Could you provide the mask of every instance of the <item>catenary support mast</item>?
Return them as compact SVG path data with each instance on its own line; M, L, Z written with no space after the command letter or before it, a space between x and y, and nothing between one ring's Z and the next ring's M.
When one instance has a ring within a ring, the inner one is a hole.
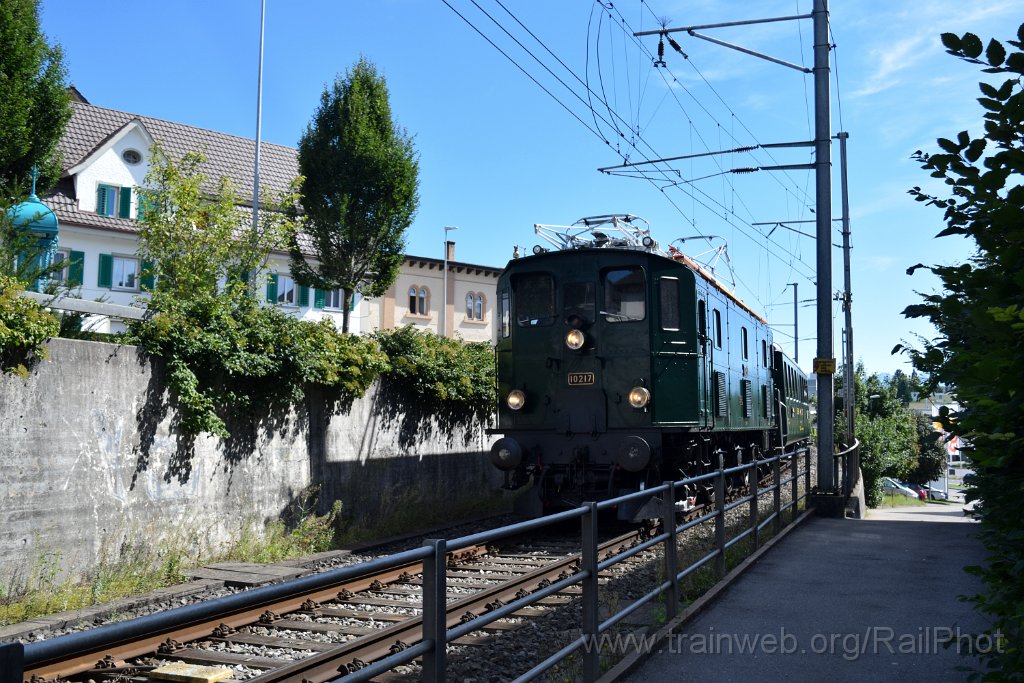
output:
M693 37L710 40L696 30L781 21L813 19L814 68L810 69L773 58L751 50L717 40L710 41L796 70L814 73L815 122L814 149L815 191L816 255L817 349L813 369L817 377L818 488L827 491L836 487L834 460L834 381L835 363L831 306L832 271L831 250L832 197L831 193L830 56L828 0L814 0L812 14L671 28L664 26L657 29L635 32L633 36L658 35L685 32ZM809 165L789 165L761 169L805 168ZM605 171L621 167L605 167ZM798 331L794 325L794 337Z
M845 319L845 360L843 382L844 407L846 419L846 444L851 445L855 437L854 382L853 336L852 323L852 305L850 223L847 176L847 140L849 136L847 132L839 132L836 137L840 140L840 159L843 249L844 257L844 281L843 304Z
M814 56L816 215L817 264L816 271L817 303L817 351L814 366L817 379L818 489L831 489L835 483L834 460L834 424L833 373L835 369L831 304L832 271L831 252L831 164L830 149L831 139L830 116L830 45L828 33L828 0L815 0L813 12Z

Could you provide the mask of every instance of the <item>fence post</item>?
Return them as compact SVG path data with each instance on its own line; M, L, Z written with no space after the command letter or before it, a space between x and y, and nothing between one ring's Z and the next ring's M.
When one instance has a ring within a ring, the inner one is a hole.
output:
M804 471L805 483L804 494L807 501L805 504L805 509L810 502L809 498L811 489L811 472L810 455L811 451L810 447L804 447L803 451L804 453Z
M665 545L665 563L666 575L669 582L668 593L666 597L666 617L670 622L676 615L680 599L680 592L677 578L678 574L678 550L676 529L675 506L676 491L674 480L665 483L668 488L664 499L663 518L664 529L667 534Z
M773 491L774 527L775 533L778 534L781 530L781 462L780 464L781 456L776 455L772 462Z
M24 667L24 645L19 642L11 642L9 643L0 643L0 683L23 683Z
M599 588L598 563L598 512L596 502L583 503L589 509L581 518L581 538L582 542L581 569L587 574L582 581L582 635L590 644L583 649L583 680L587 683L597 680L600 676L599 604L598 595Z
M721 450L716 450L715 455L718 475L715 479L715 507L716 511L715 526L715 536L718 553L715 562L716 577L720 580L725 574L725 546L726 538L725 515L724 509L725 505L725 480L723 455Z
M433 648L422 656L422 680L431 683L444 683L446 676L446 645L447 641L446 610L446 539L428 539L425 544L433 549L433 555L423 559L423 602L422 609L423 639L433 642Z
M759 476L756 451L752 451L752 457L747 474L748 480L748 486L751 497L749 508L750 525L752 532L753 551L757 550L759 546L758 513L759 497L758 493L759 487Z
M798 498L799 494L800 464L798 455L798 451L795 450L790 453L789 460L790 465L792 505L791 508L791 522L796 520L799 512Z

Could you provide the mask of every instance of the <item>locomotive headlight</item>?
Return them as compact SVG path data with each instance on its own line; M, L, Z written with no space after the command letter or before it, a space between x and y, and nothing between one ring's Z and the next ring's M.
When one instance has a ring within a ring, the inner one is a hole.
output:
M631 389L628 396L628 400L631 406L638 409L647 406L650 400L650 394L649 390L642 386L638 386Z
M508 406L511 410L518 411L525 405L525 400L526 398L524 392L518 389L513 389L508 395L506 401Z
M585 342L585 335L580 329L572 329L566 334L565 341L568 348L575 350L581 349Z

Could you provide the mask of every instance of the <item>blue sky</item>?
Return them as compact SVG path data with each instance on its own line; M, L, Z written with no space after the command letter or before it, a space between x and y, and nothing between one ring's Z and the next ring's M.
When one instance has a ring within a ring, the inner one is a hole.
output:
M324 86L365 54L386 75L394 116L414 137L421 164L420 209L407 237L408 253L441 258L444 225L455 225L456 259L500 267L511 257L514 244L526 251L537 242L534 223L568 225L582 216L626 212L646 218L662 246L685 237L684 250L697 255L708 247L696 234L725 237L734 276L718 261L721 279L735 281L737 294L776 325L776 339L793 355L793 294L787 283L798 282L800 300L813 298L814 240L789 230L754 223L813 219L814 183L809 171L730 173L733 168L811 162L809 148L734 153L678 162L652 180L599 173L599 168L635 161L813 138L813 77L682 34L674 34L687 59L666 46L665 69L652 66L657 38L632 39L630 32L657 28L659 19L681 26L810 13L810 0L754 0L744 3L666 0L616 0L613 7L590 0L411 0L267 0L264 58L262 137L269 142L294 146L312 116ZM930 180L910 157L917 149L934 150L936 137L980 130L976 69L945 54L938 34L971 30L987 38L1011 39L1024 17L1024 2L934 0L928 3L834 0L830 5L833 44L832 130L849 132L849 185L852 228L855 356L872 372L906 367L889 349L902 340L932 333L926 325L904 319L899 311L936 286L926 273L904 274L910 264L961 261L970 251L954 238L932 239L941 228L941 213L912 201L906 190ZM108 0L100 11L94 3L42 0L42 29L64 48L72 82L92 104L254 138L260 0L156 3ZM702 31L709 35L797 64L813 65L810 20ZM816 349L814 306L801 303L799 361L807 369ZM833 144L834 217L839 218L838 144ZM842 288L841 251L834 250L834 292ZM834 305L838 356L842 315ZM813 224L788 224L813 233Z

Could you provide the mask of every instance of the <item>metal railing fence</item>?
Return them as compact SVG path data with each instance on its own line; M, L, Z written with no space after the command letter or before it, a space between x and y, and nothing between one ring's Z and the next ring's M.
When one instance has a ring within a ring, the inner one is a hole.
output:
M447 644L573 585L581 585L582 616L580 636L521 675L516 681L530 681L582 649L582 679L590 683L601 675L599 636L648 603L664 594L667 621L677 616L681 603L680 582L713 560L716 579L725 577L727 550L746 538L751 538L752 552L761 545L761 532L770 524L777 534L783 527L783 518L789 510L788 526L796 520L800 502L807 498L810 487L810 448L804 448L727 468L719 451L715 471L597 503L592 502L552 515L451 540L429 539L423 546L394 555L159 613L39 642L0 644L0 683L22 683L24 668L48 663L87 648L103 648L224 614L257 608L274 601L359 578L412 562L423 562L422 641L339 679L349 683L366 681L397 666L422 658L422 680L437 683L446 680ZM529 594L448 629L446 619L447 554L574 519L580 519L582 555L578 571ZM652 590L602 621L599 612L599 573L658 544L663 546L664 579ZM598 553L598 514L619 504L660 495L662 532L631 548L600 561ZM681 533L712 520L714 524L714 549L686 567L679 568L678 540ZM684 524L676 524L676 496L691 486L712 482L715 508ZM726 513L745 505L749 508L747 528L727 541ZM746 482L747 494L726 505L727 478L742 473ZM772 493L771 514L759 519L759 500ZM760 489L761 473L770 471L771 485ZM790 501L782 505L781 494L785 486L791 487ZM790 462L789 477L782 479L782 463Z
M860 447L859 440L854 439L854 444L834 455L835 464L834 469L833 489L839 492L844 496L850 496L859 481L860 473Z

